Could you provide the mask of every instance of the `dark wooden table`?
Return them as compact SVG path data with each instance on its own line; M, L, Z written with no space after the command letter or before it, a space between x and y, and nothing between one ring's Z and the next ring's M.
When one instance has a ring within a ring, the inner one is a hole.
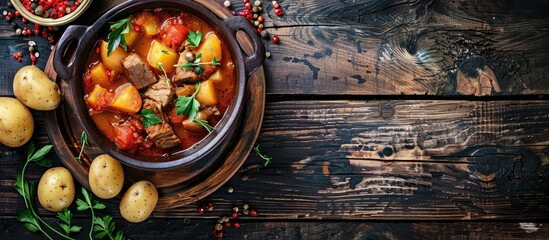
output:
M549 2L544 0L527 1L507 0L431 0L401 1L397 0L339 1L302 0L280 2L285 14L281 17L275 16L270 1L266 1L265 24L267 31L280 36L280 44L263 41L273 56L265 61L267 101L264 120L258 141L264 153L273 157L272 163L263 168L261 158L251 154L237 174L222 188L197 203L158 213L142 224L130 224L119 217L116 201L105 201L109 208L103 211L116 217L117 226L133 239L209 239L218 217L227 215L233 207L248 203L261 213L258 217L240 217L241 229L230 228L225 232L228 239L503 239L514 238L545 239L549 238L549 181L549 79ZM28 233L16 219L16 209L25 206L14 188L16 175L22 169L24 148L0 147L0 239L41 239L39 235ZM50 47L43 38L16 36L6 21L0 20L0 96L12 96L11 82L16 71L30 62L27 55L20 64L10 58L13 53L27 50L29 40L37 41L40 55L37 65L44 68ZM34 111L36 128L33 140L38 145L51 144L44 126L43 113ZM79 212L76 221L85 228L89 226L90 216ZM215 205L213 211L200 215L196 213L197 208L208 203ZM28 177L38 179L45 169L31 166ZM113 2L104 0L94 2L93 9ZM243 9L242 1L232 1L234 9ZM55 166L62 165L57 156L50 154ZM39 209L41 215L51 220L52 214ZM6 9L6 0L0 0L1 9ZM94 10L89 10L86 18L98 13ZM234 187L234 193L228 193L227 187Z

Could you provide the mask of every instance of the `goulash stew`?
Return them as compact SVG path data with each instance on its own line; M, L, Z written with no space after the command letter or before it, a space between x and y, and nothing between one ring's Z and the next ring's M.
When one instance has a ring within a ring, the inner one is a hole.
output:
M216 32L204 22L191 14L177 10L158 9L138 13L109 24L111 29L97 42L95 49L89 56L83 80L85 99L90 115L97 126L109 140L113 142L122 150L147 156L157 156L189 148L202 139L213 130L224 114L235 95L235 77L233 61L226 46Z

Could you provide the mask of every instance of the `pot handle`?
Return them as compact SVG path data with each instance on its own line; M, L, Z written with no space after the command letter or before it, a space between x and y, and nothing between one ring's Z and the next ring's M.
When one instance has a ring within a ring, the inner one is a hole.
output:
M265 48L262 42L257 33L257 31L249 22L246 18L239 16L231 17L224 20L227 26L233 31L235 35L240 30L244 31L250 38L252 40L253 44L254 51L252 55L248 56L244 53L244 61L246 77L250 77L262 64L265 58Z
M56 48L54 55L54 68L57 73L62 79L67 80L72 78L75 73L75 69L74 64L76 58L80 57L84 57L78 51L81 40L84 39L85 32L88 30L88 26L78 25L74 25L68 27L58 42ZM76 52L68 52L70 46L74 45L76 44ZM66 60L66 56L70 56L70 59Z

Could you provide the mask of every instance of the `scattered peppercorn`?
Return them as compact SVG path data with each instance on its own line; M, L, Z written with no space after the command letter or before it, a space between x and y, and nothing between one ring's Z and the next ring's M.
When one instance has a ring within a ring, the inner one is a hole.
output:
M251 216L256 217L260 214L254 209L250 210L250 212Z
M206 210L202 207L201 206L198 210L199 215L200 214L203 214L205 211Z
M215 230L220 231L224 228L223 227L220 223L217 223L215 226Z
M228 193L233 193L234 190L233 187L228 187L227 189Z
M238 217L238 213L237 212L233 212L231 215L231 216L233 219Z
M236 222L233 224L234 228L239 228L240 227L240 223Z
M273 35L272 40L273 43L279 43L279 37L277 35Z

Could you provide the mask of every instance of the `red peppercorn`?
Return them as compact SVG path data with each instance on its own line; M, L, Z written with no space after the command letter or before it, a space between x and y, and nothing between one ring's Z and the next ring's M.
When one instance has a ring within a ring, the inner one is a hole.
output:
M278 43L279 41L279 37L277 35L273 35L272 40L273 43Z
M253 208L250 212L251 216L256 217L257 217L259 213L254 209Z
M257 28L257 32L260 33L264 30L260 28Z
M253 21L253 14L250 13L246 15L246 18L251 21L252 19Z
M25 25L27 23L27 19L26 18L22 18L22 21Z
M243 0L244 3L249 3L249 0Z
M272 6L276 9L279 9L280 7L279 3L276 3Z
M282 10L280 9L276 9L274 10L275 14L275 15L280 16L284 15L283 14Z
M238 16L237 15L236 11L232 11L232 15L234 16Z
M21 60L23 59L19 58L17 60L19 63L23 61Z
M198 209L198 213L201 214L203 214L205 211L205 209L201 207L201 208Z
M226 227L230 227L231 225L231 223L230 222L226 222L225 225Z
M96 53L100 53L100 47L96 47L96 50L95 48Z
M108 77L110 78L111 76L111 72L112 71L108 70L105 72L107 76Z
M22 15L18 12L20 11L15 11L15 15L16 17L20 17Z
M237 212L233 212L231 216L233 217L231 218L237 218L238 217L238 213Z
M39 35L40 31L39 29L35 29L34 33L36 34L34 35Z
M141 31L139 30L141 30L139 25L134 25L134 31L139 32Z
M39 29L40 27L38 24L34 24L34 29Z
M218 231L214 229L214 237L218 238L222 238L223 236L223 232L222 231Z
M236 222L233 224L234 228L239 228L240 226L241 225L237 222Z
M257 20L259 23L262 23L264 20L263 16L259 16Z
M13 18L13 13L12 12L8 12L7 15L7 17L12 18Z
M250 2L246 2L245 4L245 8L249 10L253 9L252 8L252 4Z
M238 14L240 16L246 16L247 14L243 11L239 11Z

